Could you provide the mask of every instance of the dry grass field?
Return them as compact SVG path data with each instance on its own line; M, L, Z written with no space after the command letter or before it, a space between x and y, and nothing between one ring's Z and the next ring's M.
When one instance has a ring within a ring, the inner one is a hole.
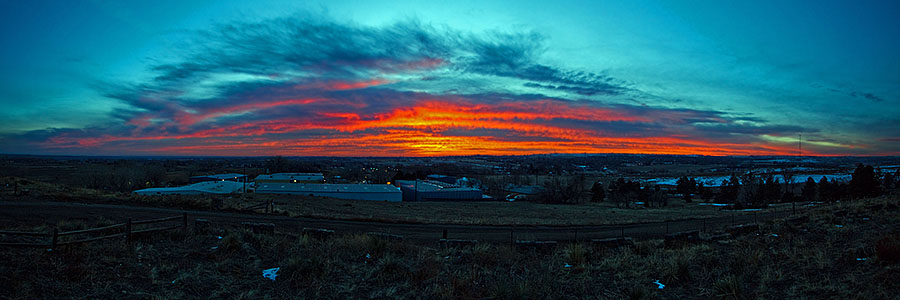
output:
M237 211L270 200L275 201L275 213L299 217L401 223L478 225L598 225L655 222L671 220L708 218L727 215L719 207L697 205L697 203L686 203L678 199L670 199L670 205L664 208L618 208L611 203L549 204L526 202L486 201L470 202L403 202L397 203L336 199L304 196L249 194L241 196L141 196L124 193L114 193L18 178L6 177L0 184L4 185L14 180L19 182L19 191L28 190L28 195L12 196L13 192L9 187L0 191L0 199L15 201L50 201L117 204L194 209Z
M272 198L278 203L276 210L296 216L337 219L375 221L397 223L425 223L473 225L595 225L655 222L669 220L716 217L726 215L720 209L712 206L702 206L695 204L685 204L679 200L672 200L673 204L664 208L616 208L612 203L558 204L548 204L528 202L510 202L492 201L470 202L406 202L396 203L304 197L300 196L252 195L250 199L225 201L236 206L238 201L253 202Z
M423 246L360 235L337 235L324 239L282 233L258 234L234 228L216 228L200 233L175 231L149 236L129 244L117 239L49 251L42 249L0 248L0 299L124 298L129 299L215 298L246 299L343 298L509 299L547 298L665 299L892 299L900 288L900 234L896 227L900 219L897 196L817 208L806 213L808 220L800 224L778 220L763 224L759 231L715 241L667 243L662 240L639 241L632 247L610 249L584 244L564 244L545 252L491 244L457 247ZM69 230L96 225L76 222L65 222L55 225ZM262 269L281 268L275 281L262 277ZM13 230L46 230L45 225L21 224Z

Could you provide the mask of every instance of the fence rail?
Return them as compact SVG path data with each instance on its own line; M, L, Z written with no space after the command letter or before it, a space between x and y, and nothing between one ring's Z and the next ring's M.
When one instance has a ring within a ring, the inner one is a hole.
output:
M132 225L148 224L152 223L165 222L163 221L175 220L182 217L183 216L172 216L170 217L165 217L161 218L144 220L132 221Z
M126 225L125 223L120 223L122 224L114 224L112 225L95 228L85 229L81 230L77 230L65 232L60 232L56 235L58 236L64 236L80 234L90 233L102 231L115 228L122 227Z
M0 231L0 235L8 235L29 236L50 236L53 234L34 232L30 232L10 231Z
M14 231L0 231L0 235L19 236L50 237L48 241L44 243L36 242L31 243L23 242L0 242L0 246L13 247L49 247L49 249L54 250L59 246L86 243L102 240L125 237L126 242L130 242L133 235L149 233L182 228L187 229L187 213L183 213L182 215L143 220L133 221L129 219L127 222L92 228L62 232L54 228L50 233ZM79 239L60 241L59 237L88 234L111 230L119 228L125 228L122 232L99 236L89 237ZM134 230L133 225L155 224L170 221L175 221L180 219L182 223L168 226L140 229Z
M260 202L260 203L249 206L243 208L243 210L249 210L251 211L256 210L262 208L264 209L264 213L269 213L274 212L274 204L275 204L273 200L267 200Z

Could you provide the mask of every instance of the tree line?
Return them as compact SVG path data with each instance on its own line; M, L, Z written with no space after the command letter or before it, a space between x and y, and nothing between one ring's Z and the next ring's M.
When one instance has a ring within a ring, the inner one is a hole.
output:
M799 195L795 193L792 179L794 175L786 172L782 172L783 181L771 173L757 175L751 172L740 176L733 174L729 178L722 181L718 188L706 186L694 178L685 176L678 179L674 191L678 195L686 202L693 202L697 196L705 202L714 201L718 203L732 204L739 208L755 208L764 207L771 203L804 201L811 202L831 202L880 196L888 190L898 187L899 172L878 174L871 165L858 164L851 176L851 180L846 183L824 177L816 181L813 177L808 177L802 187ZM594 183L591 189L591 201L596 202L608 201L614 203L619 207L630 207L636 205L655 207L668 205L668 195L657 185L643 183L639 181L619 178L606 185L599 181Z

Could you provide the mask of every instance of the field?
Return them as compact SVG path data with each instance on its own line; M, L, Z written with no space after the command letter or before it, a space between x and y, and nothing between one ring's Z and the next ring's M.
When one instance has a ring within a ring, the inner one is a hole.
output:
M123 193L115 193L11 177L5 177L0 183L4 185L18 180L20 189L30 191L24 196L12 196L13 191L7 187L1 190L2 199L13 201L51 201L138 205L145 206L234 211L240 211L244 208L271 200L275 202L276 213L299 217L396 223L479 225L597 225L657 222L669 220L696 219L726 216L727 214L717 207L686 203L678 199L671 199L669 206L662 208L618 208L611 203L557 204L548 204L529 202L483 201L475 202L406 202L396 203L337 199L301 196L250 194L239 196L142 196ZM789 205L780 204L778 210L788 209Z
M258 234L227 226L214 228L207 232L177 231L150 236L128 244L116 239L48 251L44 249L0 248L0 297L10 299L119 298L146 299L199 298L260 299L313 298L416 298L511 299L534 298L670 299L697 298L732 299L893 299L900 288L900 243L898 197L893 196L811 209L802 223L781 221L765 222L759 230L714 241L691 240L687 241L640 240L634 246L611 249L584 243L564 243L545 252L499 244L477 244L473 246L445 247L392 241L364 235L338 233L326 239L288 233ZM44 231L47 225L22 223L6 229ZM98 224L64 221L53 225L70 230ZM281 268L275 281L262 277L262 269Z
M273 198L278 203L277 210L286 212L293 216L404 223L478 225L598 225L658 222L667 220L696 219L722 216L726 215L720 208L709 206L701 206L696 203L686 204L679 200L673 200L669 207L661 208L618 208L609 203L588 203L575 205L488 201L480 202L443 202L393 203L332 199L318 199L306 197L292 197L264 195L253 195L254 200Z

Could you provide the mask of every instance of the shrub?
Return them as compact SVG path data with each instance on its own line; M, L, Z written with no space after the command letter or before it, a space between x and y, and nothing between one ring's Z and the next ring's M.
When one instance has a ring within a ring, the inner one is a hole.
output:
M895 234L884 237L877 242L876 247L876 252L880 261L881 260L890 263L895 263L900 262L900 238Z

